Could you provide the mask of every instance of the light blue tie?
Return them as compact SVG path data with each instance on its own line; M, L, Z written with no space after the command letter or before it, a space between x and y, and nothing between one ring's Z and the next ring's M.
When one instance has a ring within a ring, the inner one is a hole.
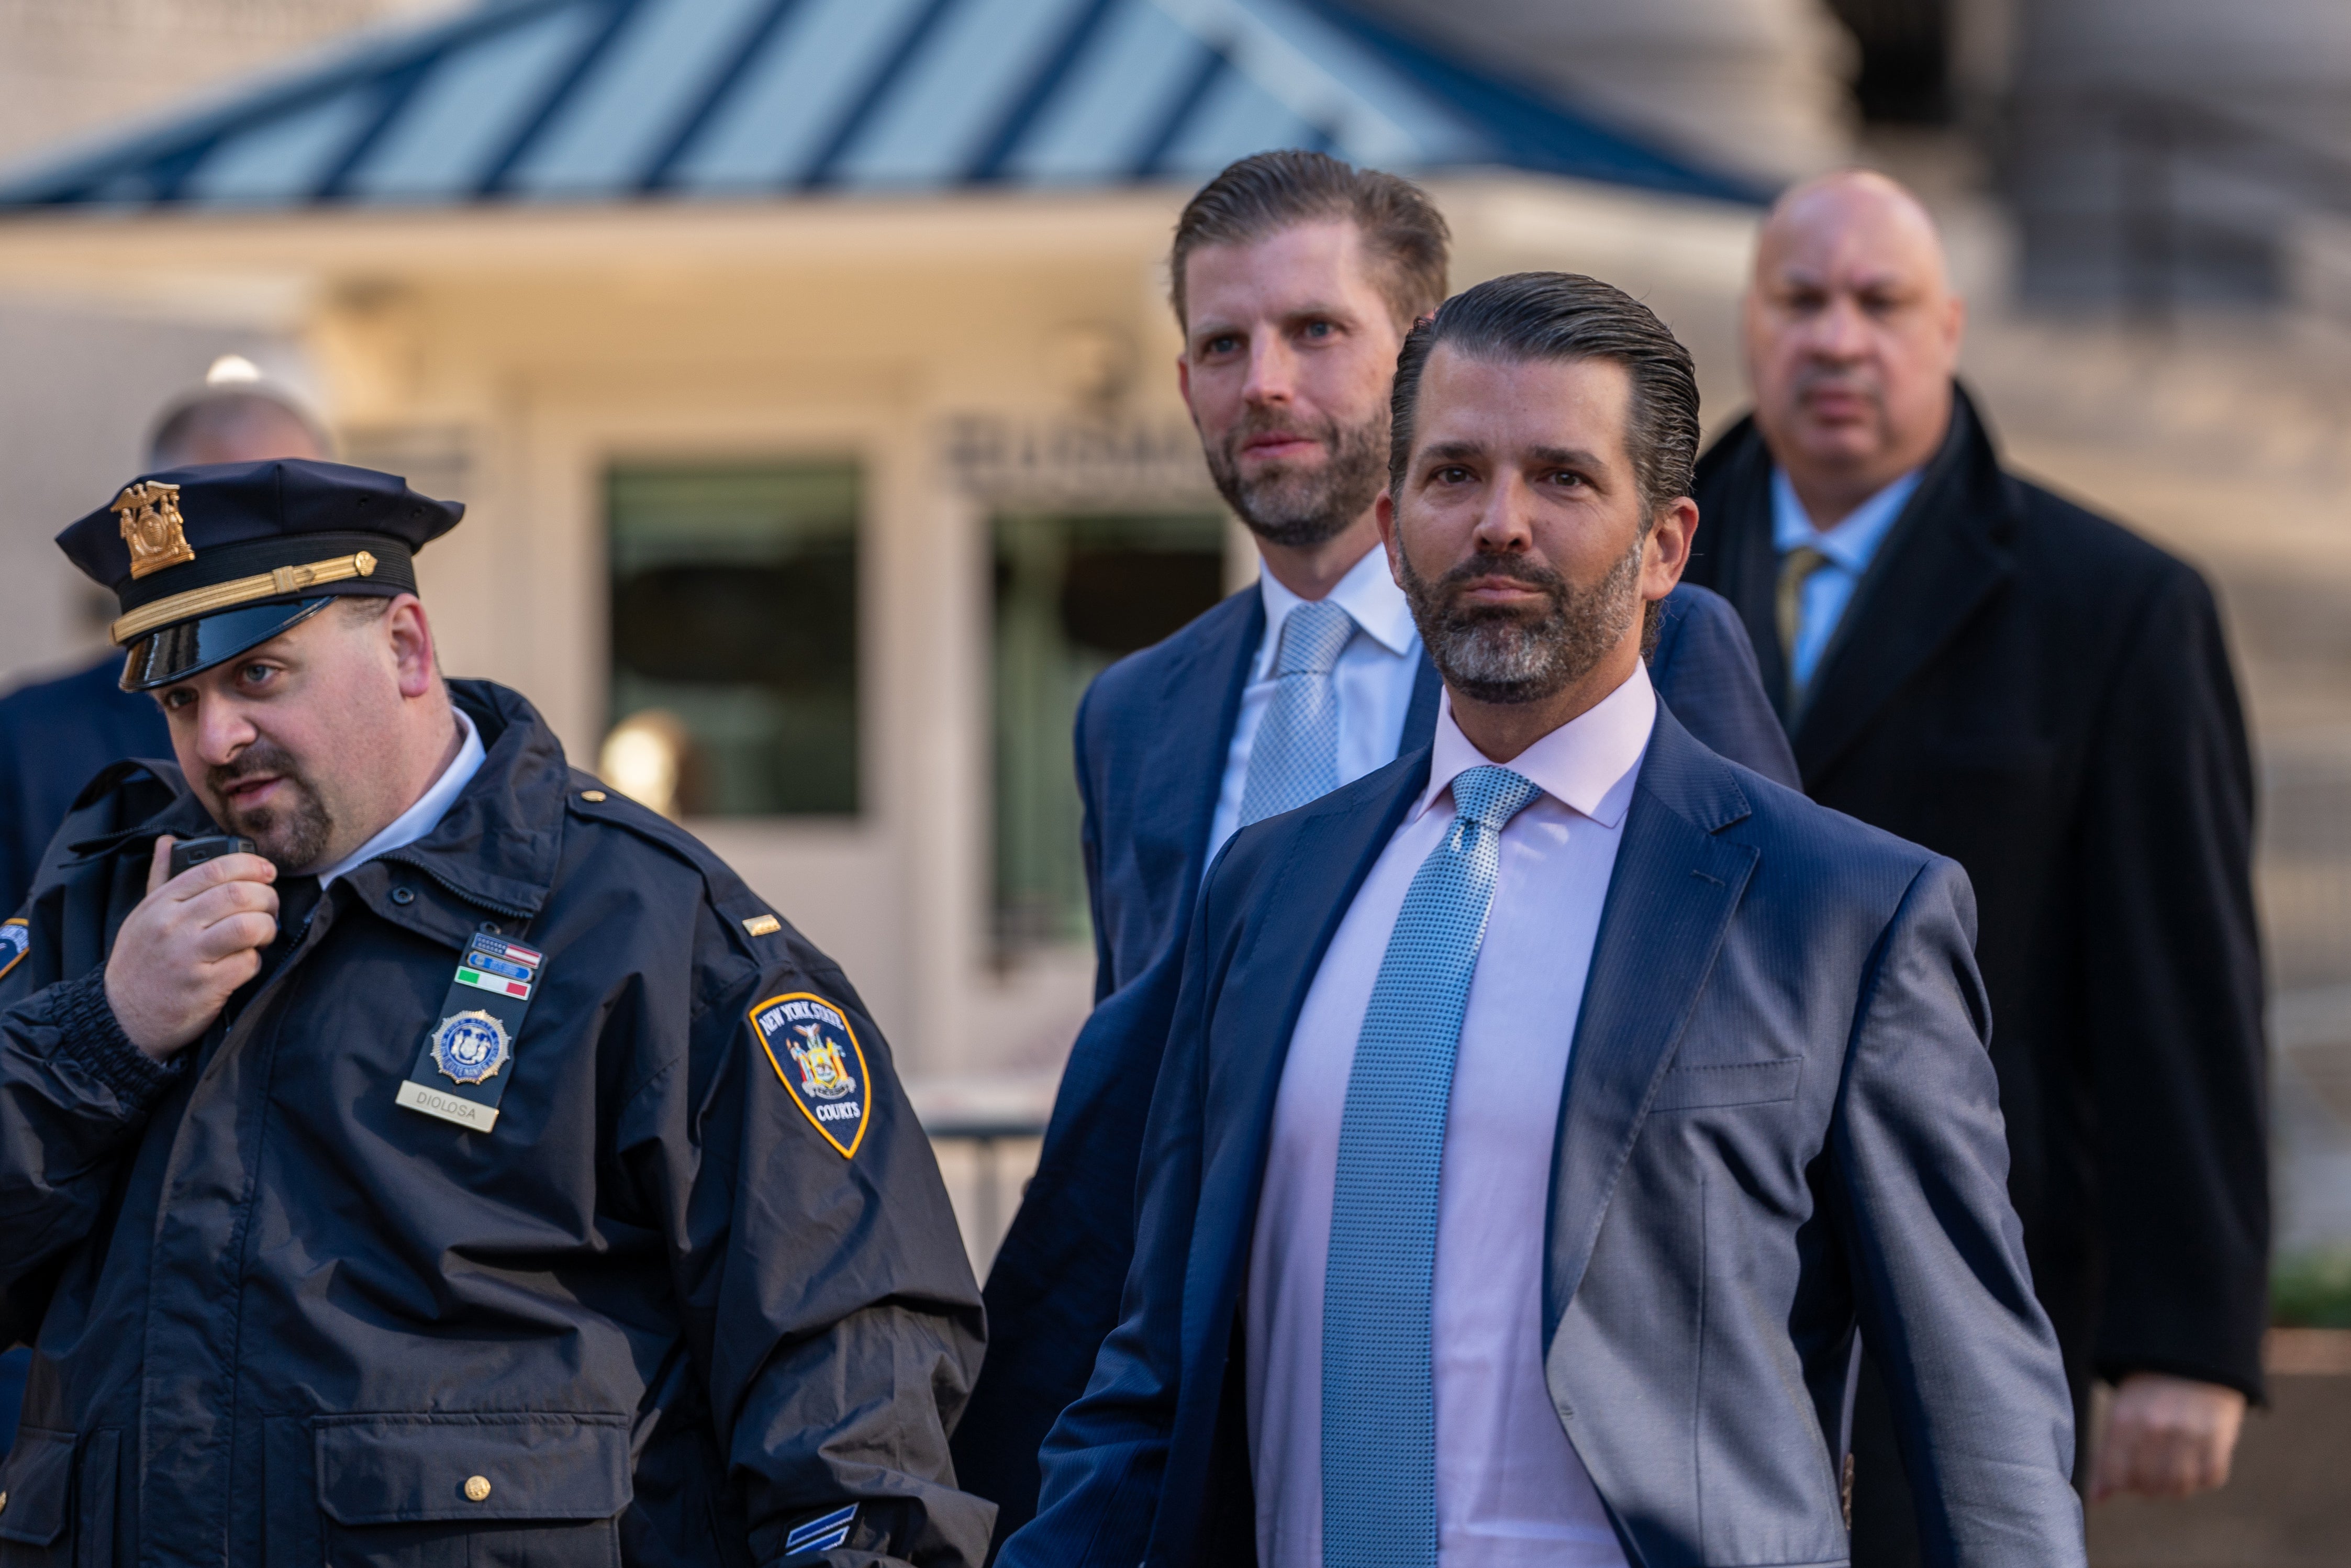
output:
M1486 764L1464 771L1451 784L1457 820L1416 873L1395 922L1374 986L1353 1059L1342 1121L1324 1296L1322 1386L1322 1561L1326 1568L1434 1568L1437 1553L1431 1320L1441 1160L1457 1047L1498 873L1499 832L1541 790L1509 768Z
M1277 660L1277 685L1254 737L1239 814L1242 827L1315 800L1338 787L1337 757L1339 706L1332 671L1356 627L1346 610L1326 600L1295 605L1282 624Z

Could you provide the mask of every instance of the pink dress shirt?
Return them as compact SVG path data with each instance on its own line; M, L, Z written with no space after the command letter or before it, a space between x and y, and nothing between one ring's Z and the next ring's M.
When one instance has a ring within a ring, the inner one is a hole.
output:
M1433 1319L1438 1560L1443 1568L1624 1568L1625 1559L1593 1485L1553 1407L1544 1377L1541 1311L1548 1196L1564 1076L1598 925L1656 705L1644 666L1611 695L1507 764L1545 791L1504 829L1493 901L1459 1040L1442 1161ZM1460 734L1447 699L1437 723L1429 783L1370 872L1322 961L1291 1039L1275 1104L1269 1159L1251 1248L1247 1304L1247 1396L1259 1563L1266 1568L1322 1568L1321 1355L1324 1279L1342 1114L1355 1046L1374 983L1410 881L1453 821L1450 782L1462 771L1489 761Z

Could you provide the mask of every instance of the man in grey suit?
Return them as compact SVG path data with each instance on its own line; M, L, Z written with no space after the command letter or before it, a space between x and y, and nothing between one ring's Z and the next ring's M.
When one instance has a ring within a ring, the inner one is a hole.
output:
M1697 393L1688 354L1646 308L1592 278L1530 273L1479 285L1413 329L1398 365L1382 539L1446 689L1431 747L1232 838L1204 885L1144 1149L1135 1248L1121 1322L1046 1447L1040 1514L1005 1545L1005 1568L1256 1563L1270 1568L1618 1568L1625 1564L1843 1564L1848 1551L1837 1455L1856 1330L1884 1364L1931 1563L2064 1568L2084 1562L2066 1382L2003 1186L2007 1163L1966 878L1955 863L1819 807L1696 744L1655 695L1638 654L1642 607L1673 590L1696 528Z

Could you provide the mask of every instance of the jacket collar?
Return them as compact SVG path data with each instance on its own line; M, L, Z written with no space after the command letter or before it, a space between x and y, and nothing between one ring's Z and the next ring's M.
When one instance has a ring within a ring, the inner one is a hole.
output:
M1718 554L1717 580L1747 623L1771 697L1782 715L1806 785L1816 785L1907 681L1951 639L2015 570L2014 538L2022 515L2013 484L2001 469L1993 440L1964 387L1955 383L1951 424L1916 491L1861 581L1799 709L1790 714L1774 608L1778 562L1772 544L1770 492L1771 457L1750 416L1725 436L1702 467L1721 476L1723 499L1711 548Z
M482 766L432 832L384 857L413 865L465 901L507 915L531 915L542 908L552 887L560 850L568 770L559 743L531 705L517 693L486 681L450 681L452 698L474 720L487 752ZM69 845L71 853L87 860L151 844L162 833L182 837L222 831L175 768L150 763L146 770L176 789L170 803L133 827Z
M1267 625L1263 596L1254 584L1228 596L1193 622L1165 668L1156 712L1160 718L1159 732L1150 748L1144 776L1165 782L1166 831L1178 835L1186 856L1185 887L1196 891L1205 873L1207 852L1231 737L1254 657ZM1138 831L1150 831L1151 823L1137 823Z
M1988 433L1963 389L1955 387L1951 428L1903 516L1864 577L1811 685L1791 736L1802 774L1809 780L1823 777L1903 685L1955 635L2015 570L2014 536L2021 516Z
M437 883L472 903L509 915L534 915L543 907L551 890L560 852L568 770L560 744L530 704L517 694L490 682L466 680L449 683L453 699L474 719L487 750L482 766L432 832L385 857L416 866Z

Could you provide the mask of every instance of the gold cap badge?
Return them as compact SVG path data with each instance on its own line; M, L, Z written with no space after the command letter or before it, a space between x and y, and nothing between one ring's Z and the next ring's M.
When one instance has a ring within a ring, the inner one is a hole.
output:
M172 565L194 560L194 553L184 538L183 518L177 507L178 486L144 480L128 486L110 507L120 515L121 534L131 554L131 578L140 579Z

